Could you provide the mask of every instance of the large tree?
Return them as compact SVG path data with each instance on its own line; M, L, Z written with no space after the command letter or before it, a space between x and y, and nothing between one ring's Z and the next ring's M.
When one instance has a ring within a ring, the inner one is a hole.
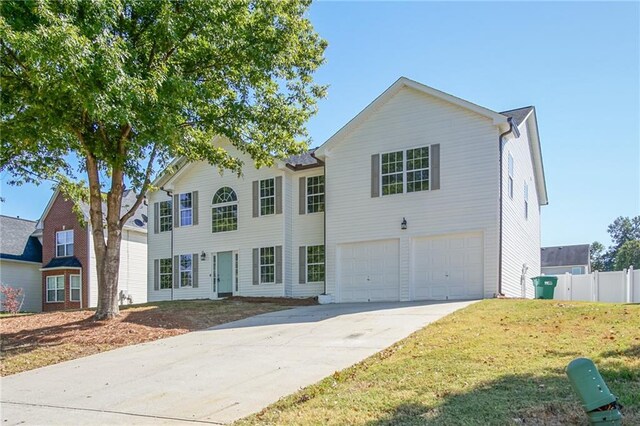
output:
M631 265L638 266L637 255L638 244L640 243L640 216L631 217L624 217L620 216L609 225L607 229L612 241L612 245L606 250L602 244L596 241L592 243L590 252L592 269L603 271L621 270Z
M14 175L13 183L57 181L68 196L88 200L97 264L98 290L97 319L118 316L117 289L122 226L141 204L155 172L164 168L171 158L183 157L190 161L203 161L240 174L243 162L212 142L216 135L226 136L239 151L250 155L256 166L269 165L277 158L301 152L309 141L305 126L326 88L313 83L312 74L322 63L326 44L315 32L306 15L311 0L285 1L241 0L214 1L202 0L5 0L0 3L1 99L0 168ZM125 185L140 194L135 204L121 216L121 204Z

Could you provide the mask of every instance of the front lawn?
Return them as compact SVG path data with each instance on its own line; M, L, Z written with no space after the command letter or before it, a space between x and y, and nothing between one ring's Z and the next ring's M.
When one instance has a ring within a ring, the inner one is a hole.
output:
M125 346L151 341L217 325L260 314L289 308L293 306L314 304L313 299L245 298L233 298L219 301L203 300L163 302L150 303L121 308L121 316L111 321L97 321L93 319L94 311L90 310L65 311L27 315L20 315L0 318L0 375L5 376Z
M501 425L510 424L543 425L588 424L564 372L566 366L573 358L587 356L595 361L613 393L618 396L624 407L625 425L640 424L640 305L494 299L482 301L426 327L404 340L356 365L283 399L254 416L241 420L237 424L296 424L435 425Z

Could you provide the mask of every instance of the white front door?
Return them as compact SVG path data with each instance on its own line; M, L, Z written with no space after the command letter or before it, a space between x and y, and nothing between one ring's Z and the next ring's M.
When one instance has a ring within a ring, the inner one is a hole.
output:
M421 300L474 299L483 297L484 270L483 239L481 234L454 234L442 236L414 238L412 244L412 300Z
M396 238L391 240L371 241L338 245L338 286L339 298L341 302L399 301L399 242Z

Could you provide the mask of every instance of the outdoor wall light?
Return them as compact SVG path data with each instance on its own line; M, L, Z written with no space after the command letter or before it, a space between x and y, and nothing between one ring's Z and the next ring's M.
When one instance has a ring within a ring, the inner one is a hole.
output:
M401 228L402 230L406 230L407 228L407 222L406 218L403 217L403 219L401 223Z
M206 260L206 254L203 250L200 255L200 257L202 261Z

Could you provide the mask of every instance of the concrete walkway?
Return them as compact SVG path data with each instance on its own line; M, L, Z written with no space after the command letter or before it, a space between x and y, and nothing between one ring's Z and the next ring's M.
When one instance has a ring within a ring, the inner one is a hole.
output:
M261 315L210 329L111 351L3 378L1 392L2 425L31 424L192 424L201 423L224 424L258 411L281 398L378 352L426 325L473 302L412 303L395 303L344 304L304 307Z

